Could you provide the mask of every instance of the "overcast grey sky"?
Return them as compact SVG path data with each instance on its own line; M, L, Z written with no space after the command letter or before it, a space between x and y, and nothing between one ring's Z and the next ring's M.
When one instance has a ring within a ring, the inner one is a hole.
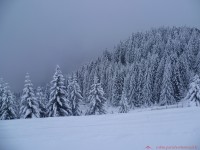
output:
M3 77L5 81L9 83L13 91L22 91L25 73L29 72L34 85L37 86L41 83L45 83L50 81L54 72L56 64L60 65L63 72L66 74L76 69L83 64L100 55L105 48L112 49L121 40L128 38L132 32L147 30L153 27L168 26L188 26L200 28L200 0L97 0L24 0L0 0L0 77Z

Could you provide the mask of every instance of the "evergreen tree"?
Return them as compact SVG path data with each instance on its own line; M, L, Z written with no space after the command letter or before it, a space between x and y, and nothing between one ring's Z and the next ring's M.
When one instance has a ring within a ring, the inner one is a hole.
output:
M135 58L134 53L134 49L133 51L134 43L134 35L132 35L131 38L128 39L128 43L127 47L126 58L127 63L128 63L132 64L134 61L134 56Z
M128 104L131 105L131 103L132 103L130 99L131 88L130 84L131 86L130 82L131 84L131 78L130 71L128 70L126 70L127 74L126 72L126 77L124 79L124 84L123 88L124 86L124 91L126 91L126 94L128 101L129 99Z
M36 98L39 106L40 112L40 117L43 117L41 118L46 117L46 110L45 103L46 99L41 87L38 87L36 91Z
M106 76L108 76L107 81L108 79L107 84L107 88L108 86L107 92L106 90L104 91L108 94L105 95L108 95L107 98L108 101L107 101L109 105L113 105L112 97L113 95L113 91L112 93L113 89L114 85L113 87L114 81L114 74L115 70L114 72L115 68L114 69L113 64L110 64L107 70L108 75Z
M195 75L193 78L192 82L190 84L189 90L186 97L184 97L186 98L184 99L188 101L190 106L197 105L195 106L200 106L200 79L198 75Z
M94 83L92 84L91 89L89 93L88 102L89 100L89 109L86 114L91 115L100 114L104 114L106 113L105 108L105 104L106 100L104 96L104 92L102 86L101 88L101 84L98 80L97 76L95 75L94 79Z
M195 67L195 71L194 72L199 75L200 75L200 50L197 56L196 55Z
M83 98L81 95L81 92L80 87L77 81L77 77L76 74L73 74L73 77L70 81L69 79L68 92L68 98L71 104L72 111L72 115L75 116L79 116L81 113L79 107L80 104Z
M180 67L179 69L181 78L183 82L183 89L184 87L183 91L184 90L188 89L189 82L191 75L191 70L190 72L188 62L187 60L185 52L184 54L183 52L179 58L179 63L180 61L179 65L180 63L179 67Z
M130 108L139 107L138 94L138 89L139 83L138 85L139 81L139 67L138 63L135 63L131 65L131 72L130 87L130 92L129 96L130 104L129 103L130 107Z
M40 113L38 112L40 112L37 100L36 100L34 92L32 83L31 82L29 74L27 72L25 79L25 83L22 96L21 99L21 105L20 112L21 118L33 118L38 117L36 118L40 117Z
M159 102L161 106L166 105L170 105L175 103L174 93L173 92L173 88L171 80L172 73L171 62L170 58L168 57L165 63L165 65L163 79L162 85L161 89L160 102Z
M193 30L189 40L188 42L187 49L187 55L190 69L195 69L195 63L196 57L198 54L200 47L200 40L196 37L198 37L199 31Z
M152 90L151 79L152 79L148 68L145 74L146 78L145 80L144 78L145 82L144 87L142 93L142 99L144 100L142 100L144 103L144 107L148 107L152 105L151 99L152 97Z
M174 96L176 100L176 102L178 102L183 98L184 90L184 84L181 77L180 64L179 59L176 55L174 58L174 63L172 63L173 66L171 67L173 68L172 71L172 76L173 86L174 92Z
M143 58L142 60L139 64L139 68L138 79L138 84L136 92L137 92L137 97L136 101L137 99L136 105L137 103L137 107L142 107L145 103L145 99L144 101L143 96L142 94L145 83L144 77L145 73L145 61Z
M13 104L15 109L16 115L18 119L20 118L20 114L21 100L21 93L14 93L13 96L14 101L13 99L14 103L15 104Z
M8 120L17 118L14 106L13 98L13 94L11 92L8 87L8 85L5 85L4 90L2 97L2 104L0 109L1 113L0 118L2 120Z
M142 99L144 100L142 100L144 103L144 107L148 107L152 105L153 86L153 70L154 72L153 68L154 66L152 65L154 65L151 61L151 59L148 60L145 66L145 70L146 69L144 76L144 87L142 93Z
M120 102L119 103L119 107L120 105L119 109L119 113L127 113L129 111L128 100L125 93L126 93L125 90L123 90Z
M86 104L87 102L87 98L88 90L89 84L88 86L89 82L89 73L87 68L86 70L83 74L83 100Z
M0 78L0 109L1 107L3 102L3 100L2 100L5 86L5 84L2 78ZM1 109L0 110L0 117L1 115Z
M46 109L47 109L47 106L49 102L50 96L50 87L51 89L50 84L46 84L44 92L45 102L44 104Z
M112 103L114 106L118 106L119 105L119 101L120 101L123 89L124 81L124 74L121 70L121 72L117 70L115 76L113 86L113 88L112 95L113 93L112 98Z
M156 72L159 65L159 58L157 54L153 54L155 55L152 55L150 59L151 59L150 64L151 64L150 67L150 80L149 78L150 82L151 96L150 100L152 101L150 103L153 105L157 104L157 102L154 96L154 87L156 83L156 76L157 72Z
M159 102L162 88L161 87L163 81L163 77L165 66L165 57L162 57L162 58L159 63L158 67L156 71L155 80L154 88L153 89L153 93L154 103L157 103L158 105Z
M48 116L51 117L63 116L67 116L71 115L71 111L69 99L68 101L67 96L66 88L64 84L65 79L64 78L61 71L59 66L57 66L56 69L56 71L51 82L52 86L50 90L50 98L48 106Z

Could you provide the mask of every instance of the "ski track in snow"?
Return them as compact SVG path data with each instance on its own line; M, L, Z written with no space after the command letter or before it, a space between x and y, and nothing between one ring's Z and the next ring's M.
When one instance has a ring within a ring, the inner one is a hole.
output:
M77 150L112 150L110 149L119 150L143 150L147 146L153 147L151 148L156 150L156 146L197 146L200 150L200 111L199 107L189 107L187 108L168 109L151 111L133 112L126 114L112 114L97 116L64 117L39 119L24 119L16 120L0 121L0 150L65 150L63 149L70 150L70 149Z

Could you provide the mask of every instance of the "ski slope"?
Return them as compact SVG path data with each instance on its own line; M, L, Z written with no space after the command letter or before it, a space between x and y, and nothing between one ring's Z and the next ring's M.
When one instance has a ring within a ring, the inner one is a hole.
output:
M64 117L54 118L17 120L5 121L0 121L0 150L142 150L149 145L150 149L158 149L158 146L196 146L196 149L200 149L200 107L189 107L187 108L182 108L148 111L136 112L136 111L126 114L113 114L97 116Z

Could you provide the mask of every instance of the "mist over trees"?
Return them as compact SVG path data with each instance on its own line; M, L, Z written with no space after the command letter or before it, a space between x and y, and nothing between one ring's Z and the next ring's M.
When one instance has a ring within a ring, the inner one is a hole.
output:
M197 28L181 27L162 27L143 32L133 33L129 38L121 42L111 51L105 50L102 56L80 67L80 69L64 77L59 67L57 66L56 71L50 85L33 90L31 82L27 79L26 80L25 88L19 104L19 94L15 98L18 103L16 105L16 115L20 104L21 110L20 115L24 118L31 118L33 115L39 117L67 116L72 115L76 116L81 115L102 114L106 113L106 107L110 107L119 108L119 112L123 113L136 108L145 108L153 106L163 106L176 104L186 99L195 103L195 105L199 106L200 84L199 80L200 70L200 32ZM3 102L2 98L3 97L5 83L1 80L0 83L0 105L1 107ZM37 108L38 111L30 111L30 107ZM4 111L0 106L0 116ZM34 101L34 105L30 105L27 99L31 102ZM84 108L86 110L80 110Z

